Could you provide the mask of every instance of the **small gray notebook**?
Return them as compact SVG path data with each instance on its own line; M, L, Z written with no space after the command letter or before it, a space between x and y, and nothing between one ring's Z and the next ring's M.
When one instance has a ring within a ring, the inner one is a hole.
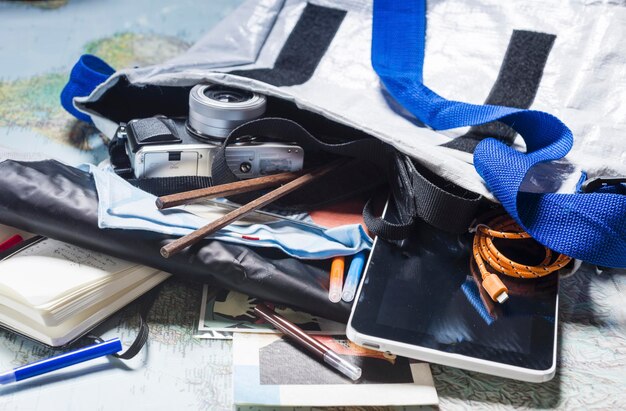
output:
M388 355L357 346L344 337L328 336L315 336L323 343L345 358L361 367L364 375L357 382L353 382L322 363L281 335L235 333L233 337L233 371L234 403L239 405L282 406L379 406L438 405L438 397L428 364Z

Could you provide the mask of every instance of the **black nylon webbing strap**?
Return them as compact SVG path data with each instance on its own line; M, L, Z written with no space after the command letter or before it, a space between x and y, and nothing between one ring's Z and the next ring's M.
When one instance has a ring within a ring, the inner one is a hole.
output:
M133 185L142 190L150 193L156 196L163 196L212 186L212 181L211 177L205 176L178 176L174 177L164 177L141 179L129 179L128 182Z
M387 240L400 240L406 238L412 229L417 217L429 224L444 231L461 233L467 231L476 214L481 202L481 196L475 193L463 189L435 175L426 168L416 166L412 160L407 156L398 152L393 155L390 174L396 180L392 185L392 195L397 208L400 219L400 223L392 223L374 215L369 202L364 209L364 220L369 230Z
M438 222L430 224L445 231L454 232L466 232L474 218L481 202L482 196L462 188L436 175L429 170L413 163L410 159L406 158L407 167L412 167L411 175L415 194L416 216L427 222Z
M409 237L410 234L414 227L415 220L412 216L408 221L401 223L393 223L386 220L381 217L376 217L373 208L374 199L372 197L365 205L363 211L363 217L365 225L371 233L386 240L402 240Z
M511 37L506 53L497 78L485 103L520 108L529 108L535 98L543 73L545 65L556 37L550 34L519 30L514 30ZM516 133L509 127L499 122L493 122L470 128L469 132L442 145L451 148L472 153L479 142L486 137L490 137L498 139L509 145L513 143Z
M413 180L416 176L411 175L412 169L405 164L410 161L407 157L396 151L390 161L388 173L390 182L391 194L395 202L398 213L398 223L393 223L380 217L376 217L372 208L373 198L368 201L363 210L363 214L364 222L370 232L387 240L401 240L409 236L414 224L417 212L415 202L419 194L415 192ZM435 221L428 222L435 225L440 222Z
M351 197L356 193L371 190L384 182L384 170L391 148L380 140L373 138L368 138L333 144L324 142L316 138L296 122L281 118L262 118L242 125L231 132L213 158L212 175L214 186L239 181L226 163L226 147L242 138L253 136L261 136L272 141L281 141L295 143L301 146L305 153L305 168L310 168L326 163L339 156L362 159L362 162L353 162L340 169L341 173L335 172L321 178L277 201L276 204L282 207L302 210L317 207ZM246 203L258 197L260 193L256 192L230 197L235 202ZM307 163L307 159L313 159L313 163Z
M116 173L117 174L124 178L133 178L133 173L131 163L126 151L125 142L126 144L126 138L118 138L117 133L111 140L108 145L108 149L111 165Z

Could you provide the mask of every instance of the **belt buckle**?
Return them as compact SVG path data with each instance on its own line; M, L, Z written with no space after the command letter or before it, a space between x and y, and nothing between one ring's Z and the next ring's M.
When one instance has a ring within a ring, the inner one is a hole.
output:
M598 177L587 180L583 183L580 190L584 193L588 193L595 192L599 189L608 186L615 186L626 183L626 177Z

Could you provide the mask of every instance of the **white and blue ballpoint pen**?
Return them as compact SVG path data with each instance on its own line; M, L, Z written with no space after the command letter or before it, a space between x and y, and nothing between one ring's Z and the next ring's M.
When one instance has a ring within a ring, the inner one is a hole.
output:
M73 351L29 364L1 373L0 374L0 385L4 385L40 375L103 356L114 354L122 350L122 345L119 338L115 338L110 340L95 344Z

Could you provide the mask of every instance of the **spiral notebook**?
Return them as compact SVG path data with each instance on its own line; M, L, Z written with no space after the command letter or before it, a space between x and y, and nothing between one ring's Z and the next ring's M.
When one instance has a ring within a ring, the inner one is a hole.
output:
M41 239L6 256L0 262L0 325L6 328L51 346L62 346L81 336L106 318L166 279L170 275L158 270L50 239Z

